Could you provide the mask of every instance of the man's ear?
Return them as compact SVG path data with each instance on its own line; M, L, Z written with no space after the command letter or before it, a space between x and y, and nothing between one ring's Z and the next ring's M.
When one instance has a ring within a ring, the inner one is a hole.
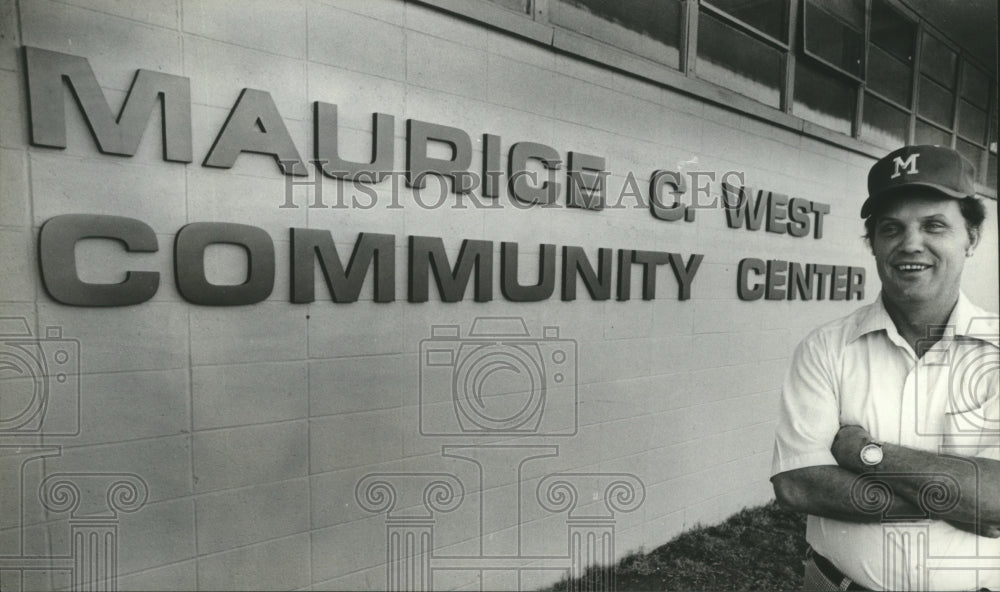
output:
M978 245L981 239L982 232L980 228L969 228L968 233L970 244L967 250L967 256L971 256L974 250Z

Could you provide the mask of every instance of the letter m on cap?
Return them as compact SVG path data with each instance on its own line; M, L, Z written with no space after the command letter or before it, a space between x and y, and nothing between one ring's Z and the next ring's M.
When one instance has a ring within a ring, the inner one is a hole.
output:
M904 160L902 157L898 156L893 159L894 172L890 178L895 179L905 172L908 174L915 174L919 172L917 168L917 159L920 155L918 152L910 155Z

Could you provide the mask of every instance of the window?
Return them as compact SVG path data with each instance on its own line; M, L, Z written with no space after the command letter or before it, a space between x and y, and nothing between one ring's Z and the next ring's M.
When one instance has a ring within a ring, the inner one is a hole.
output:
M503 7L509 10L513 10L522 14L529 14L529 0L487 0L493 3Z
M553 0L549 5L549 19L554 24L646 58L679 69L679 49L683 10L682 0L636 0L625 3L618 0Z
M941 85L947 88L953 88L954 84L957 65L957 53L953 51L944 43L925 31L922 38L921 63L921 72Z
M696 70L698 77L729 88L775 108L780 106L784 56L781 51L703 9L698 18L698 60Z
M915 136L914 144L928 144L946 146L950 146L951 142L951 133L938 127L918 119L916 123Z
M980 145L985 146L987 114L986 110L989 100L989 79L986 73L968 63L963 72L958 117L958 135Z
M788 29L788 15L787 0L708 0L710 5L719 11L727 14L744 24L781 42L787 43Z
M888 150L909 143L953 146L977 166L980 182L996 188L997 150L997 79L961 46L963 39L950 39L909 6L922 4L897 0L486 0L468 4L449 0L423 1L489 24L627 72L766 119L771 107L776 123L849 147L856 140ZM513 13L535 22L517 28ZM734 93L763 105L760 109ZM818 127L843 135L825 134Z
M803 46L795 67L794 79L792 113L799 117L846 135L852 135L857 104L857 87L865 72L865 0L806 0L803 4Z
M855 78L860 79L864 72L864 20L865 9L863 0L807 0L804 5L804 54Z
M908 112L893 106L869 93L865 100L863 111L863 119L861 135L867 140L889 149L895 149L907 143L910 116Z
M870 36L871 42L902 62L912 65L917 29L916 23L911 21L891 6L887 0L872 0L870 26Z
M868 60L865 77L866 90L862 110L861 138L886 148L895 148L905 144L909 136L910 111L912 102L912 86L917 34L917 25L888 4L887 0L872 0L869 34Z
M851 134L856 98L855 83L844 77L838 76L830 70L804 60L796 61L793 113L797 116L846 135Z
M951 90L939 85L926 76L921 76L918 114L933 122L950 129L952 127L954 98Z

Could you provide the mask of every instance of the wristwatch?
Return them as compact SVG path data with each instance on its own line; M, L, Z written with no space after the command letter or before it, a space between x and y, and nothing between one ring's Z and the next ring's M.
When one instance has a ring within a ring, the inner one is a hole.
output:
M881 463L883 459L883 450L881 444L876 442L870 442L860 449L860 461L866 466L875 466Z

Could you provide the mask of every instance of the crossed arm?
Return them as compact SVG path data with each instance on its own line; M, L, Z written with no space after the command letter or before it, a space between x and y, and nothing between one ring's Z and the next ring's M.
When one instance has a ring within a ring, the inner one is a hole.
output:
M859 426L843 426L838 432L830 449L838 465L811 466L780 473L771 478L776 497L784 507L804 513L851 522L876 522L883 519L883 512L866 511L851 495L857 478L866 473L890 475L893 494L891 513L897 516L926 516L927 504L920 504L921 492L929 483L936 481L954 496L958 496L957 503L941 503L939 511L930 511L930 518L945 520L957 528L991 538L1000 538L1000 461L985 458L942 455L892 444L882 444L884 458L876 467L868 467L860 461L860 449L872 440L868 432ZM943 480L933 474L949 476L953 481Z

